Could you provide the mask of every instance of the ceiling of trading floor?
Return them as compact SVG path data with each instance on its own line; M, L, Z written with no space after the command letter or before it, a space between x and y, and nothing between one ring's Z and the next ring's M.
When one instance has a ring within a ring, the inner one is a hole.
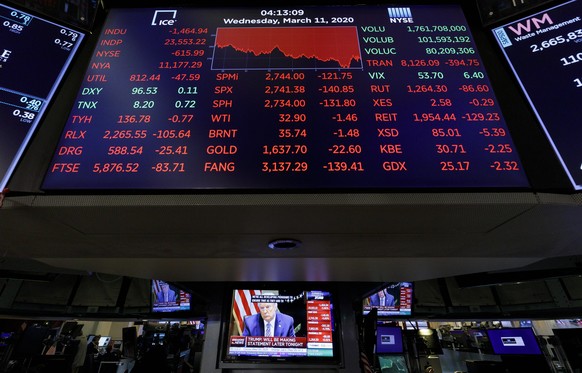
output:
M390 194L274 194L210 195L24 196L7 198L0 210L0 249L4 258L34 258L45 264L68 269L117 274L141 278L160 278L176 281L364 281L419 280L522 267L549 258L582 254L582 231L579 224L582 219L582 195L566 195L519 193L423 193L415 194ZM300 243L294 248L269 249L268 243L278 239L292 239Z

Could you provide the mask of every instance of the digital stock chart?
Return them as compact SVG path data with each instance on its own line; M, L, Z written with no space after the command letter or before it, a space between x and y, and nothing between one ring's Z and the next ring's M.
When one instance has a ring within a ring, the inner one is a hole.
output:
M355 68L362 69L362 63L356 26L350 27L317 27L277 28L273 27L261 28L218 28L216 34L215 51L212 68L234 70L262 69L266 70L277 69L341 69Z

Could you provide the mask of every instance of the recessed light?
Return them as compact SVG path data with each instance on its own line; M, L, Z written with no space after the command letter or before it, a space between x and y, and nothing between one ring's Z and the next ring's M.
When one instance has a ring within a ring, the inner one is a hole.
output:
M272 241L268 243L268 247L273 250L283 251L284 250L291 250L296 248L300 246L302 242L294 239L278 239Z

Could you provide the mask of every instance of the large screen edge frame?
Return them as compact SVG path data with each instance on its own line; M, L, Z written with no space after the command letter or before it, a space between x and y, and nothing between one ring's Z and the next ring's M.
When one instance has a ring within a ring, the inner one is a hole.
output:
M61 68L59 73L52 85L51 90L49 91L44 104L41 108L23 140L17 151L10 162L4 174L0 174L0 193L7 189L11 180L27 150L30 146L31 141L38 131L46 117L48 111L50 111L49 107L54 103L57 93L64 83L67 76L74 67L73 62L80 53L82 47L91 31L86 30L66 24L47 15L12 3L2 2L0 6L18 11L32 16L40 21L59 27L74 31L78 33L80 38L78 42L73 46L68 57Z

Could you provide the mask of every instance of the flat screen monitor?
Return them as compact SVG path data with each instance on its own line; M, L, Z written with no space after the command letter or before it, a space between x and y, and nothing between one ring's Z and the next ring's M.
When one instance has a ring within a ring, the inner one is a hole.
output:
M332 291L312 288L283 287L279 285L269 289L251 287L233 289L230 309L225 314L229 318L223 322L223 338L222 361L223 367L243 367L248 363L275 364L280 367L285 366L290 369L296 364L304 367L313 366L338 367L341 361L341 342L337 304ZM270 328L266 322L273 323Z
M0 193L4 190L35 132L46 109L49 105L83 38L83 33L9 6L0 4L0 84Z
M153 333L151 340L151 344L154 345L164 345L166 337L166 333L162 333L164 332L160 333Z
M413 282L391 282L385 284L380 288L375 291L364 298L362 302L362 311L363 315L368 314L372 308L376 308L378 312L378 317L389 317L408 316L412 315L413 289Z
M59 334L65 336L69 336L73 335L75 328L79 325L78 322L74 321L67 321L62 324Z
M538 119L542 128L575 189L582 190L582 153L579 140L582 136L579 104L582 98L582 75L580 71L582 60L580 45L582 38L582 1L574 0L563 3L493 29L493 33L504 55Z
M335 190L343 191L412 188L530 188L522 165L461 5L451 4L430 5L372 5L268 7L170 7L110 10L42 185L45 191L76 190L267 190L294 191Z
M487 333L492 347L495 354L502 355L541 355L542 353L535 334L532 328L524 327L526 328L513 328L487 329Z
M419 356L442 355L443 351L437 331L433 329L428 328L426 329L406 330L405 335L405 340L408 346L408 351L416 351Z
M60 23L66 24L83 29L87 31L91 31L96 17L98 6L102 3L97 0L52 1L24 0L6 0L48 16L48 18L56 19Z
M98 347L100 348L104 348L108 346L111 340L111 337L109 336L101 336L99 339L98 343Z
M481 338L485 336L486 334L485 330L483 329L468 329L467 331L470 336L474 339L475 338ZM520 325L522 327L527 325ZM531 323L530 325L527 326L531 326Z
M377 355L378 362L378 366L381 373L408 373L409 371L407 363L405 356L401 355Z
M152 280L151 292L152 300L152 312L181 312L190 310L191 294L165 281L159 280Z
M378 325L376 329L376 354L402 354L404 351L403 346L403 342L402 329L398 326L392 326Z
M12 341L12 338L14 334L14 332L0 332L0 347L4 347L9 345Z

